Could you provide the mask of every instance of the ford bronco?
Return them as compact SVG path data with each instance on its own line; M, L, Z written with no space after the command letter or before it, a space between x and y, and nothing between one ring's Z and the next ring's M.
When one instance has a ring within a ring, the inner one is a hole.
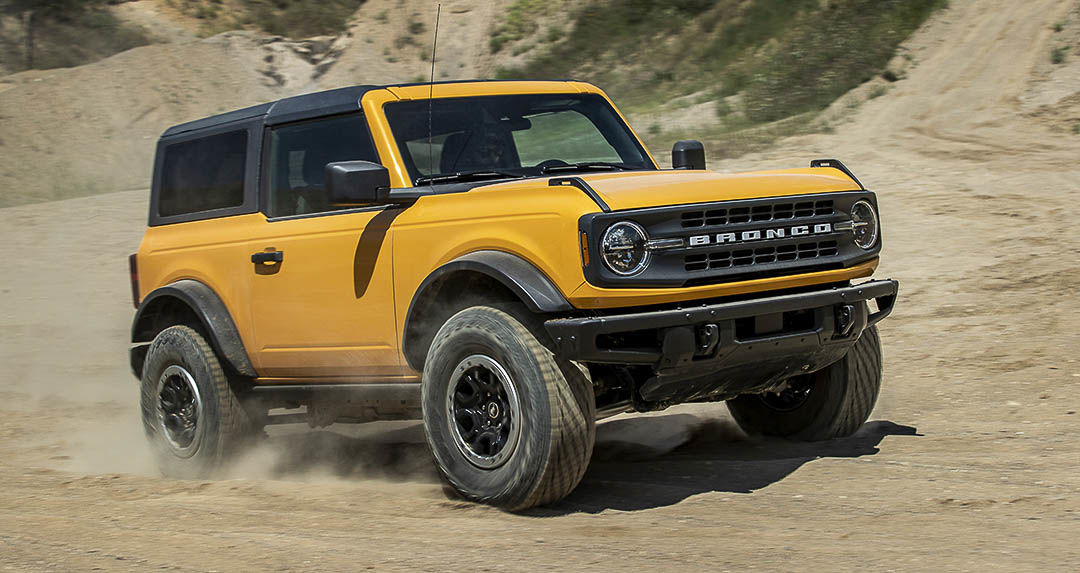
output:
M892 311L898 284L890 280L853 281L873 275L882 246L876 199L838 160L814 160L808 168L735 174L709 172L701 143L683 140L672 148L672 168L662 170L603 91L584 82L480 82L386 86L359 86L294 97L171 127L157 143L147 231L129 266L135 305L130 360L141 387L141 420L164 475L201 477L216 475L269 424L307 422L312 426L391 419L422 419L435 464L447 484L465 498L513 510L559 501L575 488L590 462L596 420L621 413L653 411L684 402L723 402L747 433L821 441L853 433L869 417L881 383L881 356L876 324Z

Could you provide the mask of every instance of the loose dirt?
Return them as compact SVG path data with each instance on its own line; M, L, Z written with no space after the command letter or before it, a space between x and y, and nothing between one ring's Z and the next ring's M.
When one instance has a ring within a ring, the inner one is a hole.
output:
M1051 47L1077 37L1075 2L955 0L906 45L914 60L906 78L860 108L832 134L788 139L766 152L711 165L719 171L797 165L816 157L840 157L878 194L884 213L885 253L879 274L902 281L897 311L880 327L886 351L886 380L875 415L854 437L814 445L750 439L734 428L721 404L680 407L647 416L621 416L601 424L596 454L582 486L562 504L521 516L445 498L433 476L419 427L409 422L305 433L281 428L227 480L212 482L163 480L149 466L136 413L137 387L126 366L126 337L131 314L125 255L134 250L146 218L145 190L0 209L0 244L5 245L0 299L0 563L16 570L459 570L756 569L1075 570L1080 568L1080 399L1080 316L1076 311L1080 266L1080 236L1072 228L1077 216L1080 138L1068 128L1077 119L1077 63L1047 64Z

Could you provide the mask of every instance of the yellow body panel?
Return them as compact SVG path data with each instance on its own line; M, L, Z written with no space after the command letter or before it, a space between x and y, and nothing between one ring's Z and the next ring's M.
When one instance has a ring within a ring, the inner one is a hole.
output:
M393 272L392 243L387 228L371 222L377 217L386 218L382 209L361 212L333 214L318 217L265 221L256 230L246 252L283 251L284 259L280 264L256 266L250 263L251 294L249 300L256 344L248 352L258 355L259 373L264 376L289 376L392 375L399 371L396 324L393 307Z
M392 245L382 209L355 213L339 213L316 217L270 221L260 213L148 228L138 252L141 294L180 280L193 279L208 285L226 304L256 371L265 376L383 376L401 373L394 308ZM285 260L279 265L256 265L249 260L253 252L282 250Z
M619 307L671 303L699 299L704 299L801 287L849 280L871 276L878 265L878 258L849 268L810 273L701 286L680 288L601 288L585 283L567 297L570 303L577 308L615 308Z
M872 275L878 260L845 269L685 288L600 288L585 282L577 225L581 216L600 211L595 201L573 186L549 186L547 177L479 186L467 192L425 196L406 208L371 209L270 221L260 213L149 228L137 255L142 294L179 279L194 279L209 285L227 304L256 370L268 382L286 382L297 377L314 377L326 381L384 380L413 375L399 347L410 303L422 282L441 265L474 251L497 250L523 257L548 277L574 307L585 309L614 308L695 300L837 282ZM613 210L852 190L858 188L850 178L836 169L817 168L724 175L705 171L656 171L580 175ZM360 101L382 163L389 169L392 188L411 187L411 181L382 109L389 102L413 99L442 98L523 93L595 93L608 97L595 86L577 82L481 82L383 88L368 91ZM279 265L254 265L250 260L252 252L282 250L285 260Z
M425 197L404 211L394 224L395 276L396 304L400 331L413 296L424 279L440 266L458 257L475 251L492 250L516 254L531 263L568 294L584 282L579 249L576 241L578 217L597 207L588 197L573 188L541 186L530 182L483 187L468 192Z
M206 284L222 299L229 311L255 367L259 368L257 353L250 351L256 347L250 317L250 302L248 297L252 270L248 242L259 225L265 223L265 217L259 214L237 216L153 227L147 229L137 254L141 297L158 288L180 280L192 279Z
M707 171L668 171L607 173L582 176L613 210L635 209L663 205L689 204L777 196L787 196L859 189L849 177L834 169L807 168L790 170L724 174Z

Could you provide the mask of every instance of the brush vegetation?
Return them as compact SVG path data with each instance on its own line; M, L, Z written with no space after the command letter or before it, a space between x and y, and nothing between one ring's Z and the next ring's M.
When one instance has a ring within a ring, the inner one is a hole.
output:
M0 0L0 67L12 71L73 67L96 61L122 51L150 43L150 39L144 30L121 21L110 11L106 0Z
M692 95L690 104L711 101L721 132L739 131L800 117L799 126L853 88L883 73L900 44L935 11L946 4L946 0L671 0L663 3L649 0L594 0L585 4L567 3L573 14L564 34L539 39L529 36L541 27L524 20L523 8L533 0L519 0L509 7L501 23L493 29L492 43L502 49L511 42L530 43L538 41L544 46L529 53L523 63L497 71L500 78L576 78L600 84L633 115L648 114L674 99ZM766 129L765 139L779 128Z
M342 33L346 28L349 20L365 0L165 0L183 13L203 21L201 31L205 36L235 29L255 29L271 34L295 38L301 38Z

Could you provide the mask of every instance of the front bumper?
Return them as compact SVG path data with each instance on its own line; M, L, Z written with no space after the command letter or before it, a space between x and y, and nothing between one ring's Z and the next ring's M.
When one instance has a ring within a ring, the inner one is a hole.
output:
M699 306L595 317L548 320L545 325L560 356L575 361L651 367L653 375L637 389L642 399L653 402L683 401L705 397L720 397L764 390L793 375L816 371L840 359L866 329L891 314L898 289L896 280L877 280L853 286ZM867 301L876 300L877 310L871 313Z

